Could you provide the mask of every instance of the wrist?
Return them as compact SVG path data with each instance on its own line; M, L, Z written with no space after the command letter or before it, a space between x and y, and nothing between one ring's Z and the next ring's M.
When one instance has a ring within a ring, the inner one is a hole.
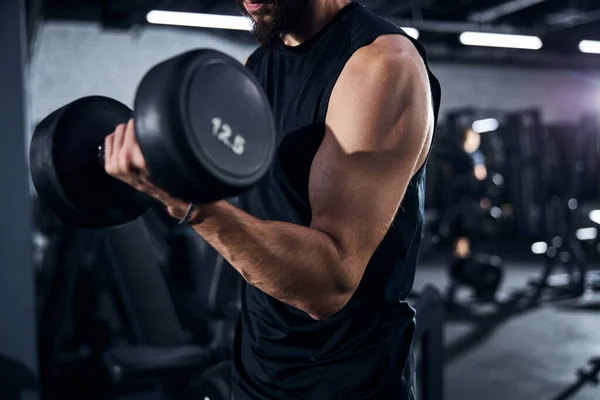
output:
M177 200L164 203L166 207L167 211L172 218L180 222L185 220L187 224L193 225L198 223L202 221L201 212L201 205L197 205L190 202Z
M185 216L191 203L175 199L164 199L160 201L162 202L171 218L178 220L182 220Z

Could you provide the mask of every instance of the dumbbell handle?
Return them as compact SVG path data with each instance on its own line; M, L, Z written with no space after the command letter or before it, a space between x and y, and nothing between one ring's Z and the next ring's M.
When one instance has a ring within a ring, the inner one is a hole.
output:
M184 217L178 224L179 225L187 224L189 222L189 218L190 218L195 207L193 202L191 202L187 211ZM97 149L97 156L100 163L103 167L104 169L105 163L105 156L104 147L103 145L99 145Z

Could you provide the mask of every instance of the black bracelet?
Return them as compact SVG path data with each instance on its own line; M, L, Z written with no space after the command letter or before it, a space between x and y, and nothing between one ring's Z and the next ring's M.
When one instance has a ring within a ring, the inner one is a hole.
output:
M185 215L182 220L177 224L180 225L188 224L191 220L193 212L195 209L195 204L192 202L191 202Z

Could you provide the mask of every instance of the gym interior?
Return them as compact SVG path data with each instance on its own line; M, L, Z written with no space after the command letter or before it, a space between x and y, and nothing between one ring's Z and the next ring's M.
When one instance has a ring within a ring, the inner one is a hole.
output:
M409 302L417 311L416 346L420 400L489 399L600 400L600 340L600 235L600 3L592 0L360 0L364 5L393 22L426 46L431 69L442 84L440 119L427 167L425 215L415 283ZM215 49L242 63L258 46L232 0L3 0L0 4L0 89L0 118L4 128L0 138L1 228L0 253L0 399L227 399L227 372L239 303L240 275L192 230L179 226L153 205L140 217L116 226L99 229L77 227L60 220L35 190L29 156L33 133L44 118L61 107L86 96L107 96L132 108L137 86L148 70L164 60L195 49Z

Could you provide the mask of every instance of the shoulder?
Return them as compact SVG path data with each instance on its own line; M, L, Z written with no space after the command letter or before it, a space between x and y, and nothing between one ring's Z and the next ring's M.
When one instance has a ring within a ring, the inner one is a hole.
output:
M404 81L409 83L427 76L425 64L421 55L412 41L408 38L398 34L392 35L383 35L370 44L359 49L350 57L342 73L350 78L362 77L363 82L368 82L387 81L391 79Z
M393 102L407 105L409 98L419 101L429 99L429 78L425 63L419 52L411 40L401 35L385 35L379 37L372 43L357 50L346 63L335 85L331 101L344 103L349 96L367 97L379 103ZM420 92L422 96L417 96ZM415 99L419 97L423 99Z
M387 35L382 35L377 38L371 43L359 49L355 52L355 56L362 56L369 55L373 56L378 55L386 55L388 56L393 55L401 57L421 59L421 55L411 40L406 36L399 34L385 34Z
M347 132L352 130L354 126L361 126L361 140L394 145L406 140L409 134L417 147L422 142L423 132L431 130L433 113L428 73L423 59L414 44L402 35L387 35L379 38L369 45L357 50L348 61L334 88L329 105L328 121L331 126L335 126L341 131ZM393 136L390 132L398 133ZM353 118L348 118L349 113Z

